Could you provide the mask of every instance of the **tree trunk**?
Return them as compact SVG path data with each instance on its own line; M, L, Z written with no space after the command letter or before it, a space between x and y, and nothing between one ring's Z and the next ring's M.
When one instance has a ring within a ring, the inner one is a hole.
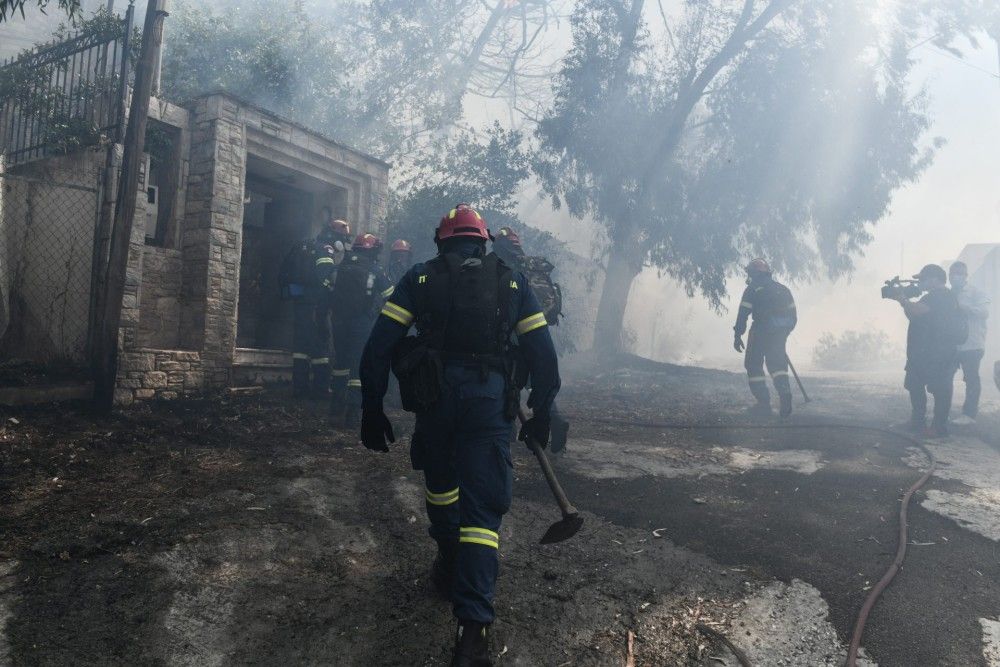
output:
M615 243L610 250L606 274L598 309L594 336L593 349L602 352L620 352L623 348L622 330L624 318L633 281L641 270L641 261L637 261L631 256L634 251L623 244Z

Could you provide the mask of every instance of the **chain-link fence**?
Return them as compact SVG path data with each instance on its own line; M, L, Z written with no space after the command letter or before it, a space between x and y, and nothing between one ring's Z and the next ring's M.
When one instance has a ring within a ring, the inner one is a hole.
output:
M19 168L17 173L0 173L0 359L25 359L42 362L86 363L92 298L92 274L94 263L94 237L100 202L99 180L88 166L96 161L92 151L75 157L62 158L64 164L48 164L46 168Z

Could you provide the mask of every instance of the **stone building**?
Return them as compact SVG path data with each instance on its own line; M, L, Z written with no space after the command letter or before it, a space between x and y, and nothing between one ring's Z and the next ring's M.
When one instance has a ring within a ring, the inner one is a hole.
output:
M291 304L281 300L277 274L282 257L297 241L317 234L321 208L328 205L334 216L350 221L354 230L383 233L389 165L237 98L220 93L202 97L183 107L153 98L150 108L146 168L142 170L136 219L130 249L120 337L121 349L116 399L121 403L160 397L167 399L224 386L284 375L291 369ZM48 276L52 285L62 281L73 287L70 298L63 295L62 324L49 322L52 303L20 299L28 329L19 333L33 351L46 347L48 357L84 360L88 309L79 305L90 295L90 260L97 210L97 180L105 161L105 150L85 150L73 155L38 159L8 171L2 202L27 202L24 211L38 211L31 198L45 198L46 182L59 182L91 197L72 215L79 233L73 245L86 260L76 276ZM5 233L0 235L2 255L20 260L33 251L16 229L25 229L43 239L48 218L20 222L17 210L6 204ZM72 341L58 332L73 331ZM107 202L114 187L103 190ZM48 244L34 244L51 252ZM62 271L58 263L48 270Z
M151 161L146 180L146 209L134 231L123 314L122 351L118 392L120 402L158 397L168 398L213 387L285 374L291 367L291 305L280 298L277 274L282 257L299 239L315 236L322 207L329 206L334 216L349 220L355 229L383 234L389 165L226 94L212 94L184 108L153 99L150 115Z

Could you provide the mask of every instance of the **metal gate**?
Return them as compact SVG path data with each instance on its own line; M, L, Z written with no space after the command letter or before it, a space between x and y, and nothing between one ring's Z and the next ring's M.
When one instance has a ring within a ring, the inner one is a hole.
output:
M85 22L82 29L60 41L37 48L0 64L0 153L4 154L7 167L51 155L66 154L87 146L119 142L125 119L125 109L130 71L134 9L131 5L123 19L103 11Z

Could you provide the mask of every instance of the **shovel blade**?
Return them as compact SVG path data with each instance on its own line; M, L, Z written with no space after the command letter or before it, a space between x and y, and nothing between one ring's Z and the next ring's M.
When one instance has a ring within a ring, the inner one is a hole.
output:
M540 540L540 544L551 544L561 542L572 538L580 529L584 522L583 517L575 513L566 516L561 520L551 525Z

